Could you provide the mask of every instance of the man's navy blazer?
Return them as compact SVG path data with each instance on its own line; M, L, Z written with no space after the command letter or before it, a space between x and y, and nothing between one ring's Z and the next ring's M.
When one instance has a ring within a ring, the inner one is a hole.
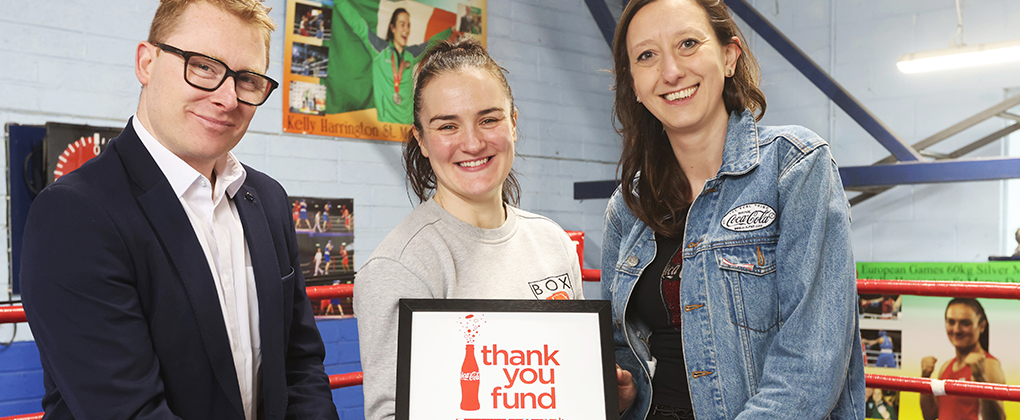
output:
M129 123L121 135L114 139L102 154L43 190L33 203L25 231L21 276L24 306L40 352L46 392L42 402L47 419L244 419L239 387L214 280L195 231L175 192ZM268 176L245 166L247 177L233 199L242 222L257 289L261 344L261 416L267 419L337 419L323 365L324 347L314 321L300 266L292 216L284 189Z

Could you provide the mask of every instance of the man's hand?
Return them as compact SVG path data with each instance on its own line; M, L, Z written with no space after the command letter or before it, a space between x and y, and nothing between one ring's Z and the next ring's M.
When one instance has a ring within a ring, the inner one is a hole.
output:
M938 359L932 356L927 356L922 359L921 364L921 375L926 378L930 378L935 368L935 365Z
M616 367L619 401L619 409L621 413L627 409L633 402L636 397L636 388L634 384L632 375L628 370L623 370L618 364Z

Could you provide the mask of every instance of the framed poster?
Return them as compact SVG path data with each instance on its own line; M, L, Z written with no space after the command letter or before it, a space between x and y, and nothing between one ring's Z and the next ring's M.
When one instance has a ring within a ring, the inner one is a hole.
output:
M288 0L284 47L291 53L284 55L283 90L283 128L285 132L396 141L403 141L412 121L413 72L430 42L456 38L464 34L478 38L484 46L487 32L486 0L326 0L320 1Z
M399 305L396 420L438 419L614 419L618 418L618 397L610 302L600 300L547 300L401 299Z

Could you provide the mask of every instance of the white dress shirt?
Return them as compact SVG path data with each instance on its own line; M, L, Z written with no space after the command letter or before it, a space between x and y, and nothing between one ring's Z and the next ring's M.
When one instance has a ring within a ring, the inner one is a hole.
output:
M214 280L225 324L246 419L253 420L260 395L260 371L261 357L258 300L253 270L242 224L233 199L246 177L246 172L234 155L230 152L214 166L215 184L160 143L142 126L136 115L131 119L134 130L171 185L187 215L202 247Z

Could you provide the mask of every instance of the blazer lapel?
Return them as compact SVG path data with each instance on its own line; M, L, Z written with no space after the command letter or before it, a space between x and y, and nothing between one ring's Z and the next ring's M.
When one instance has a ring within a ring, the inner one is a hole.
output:
M126 138L115 145L122 157L122 162L135 183L141 188L141 193L137 195L137 199L155 233L160 239L190 300L214 375L230 401L242 418L244 417L240 392L217 290L204 251L177 196L157 165L136 135L130 122L124 132Z
M262 202L256 189L245 183L235 195L234 202L241 219L255 277L259 310L259 326L262 355L261 371L262 375L263 400L267 419L273 413L282 413L287 407L276 407L278 399L269 397L285 395L284 350L284 309L280 262Z

